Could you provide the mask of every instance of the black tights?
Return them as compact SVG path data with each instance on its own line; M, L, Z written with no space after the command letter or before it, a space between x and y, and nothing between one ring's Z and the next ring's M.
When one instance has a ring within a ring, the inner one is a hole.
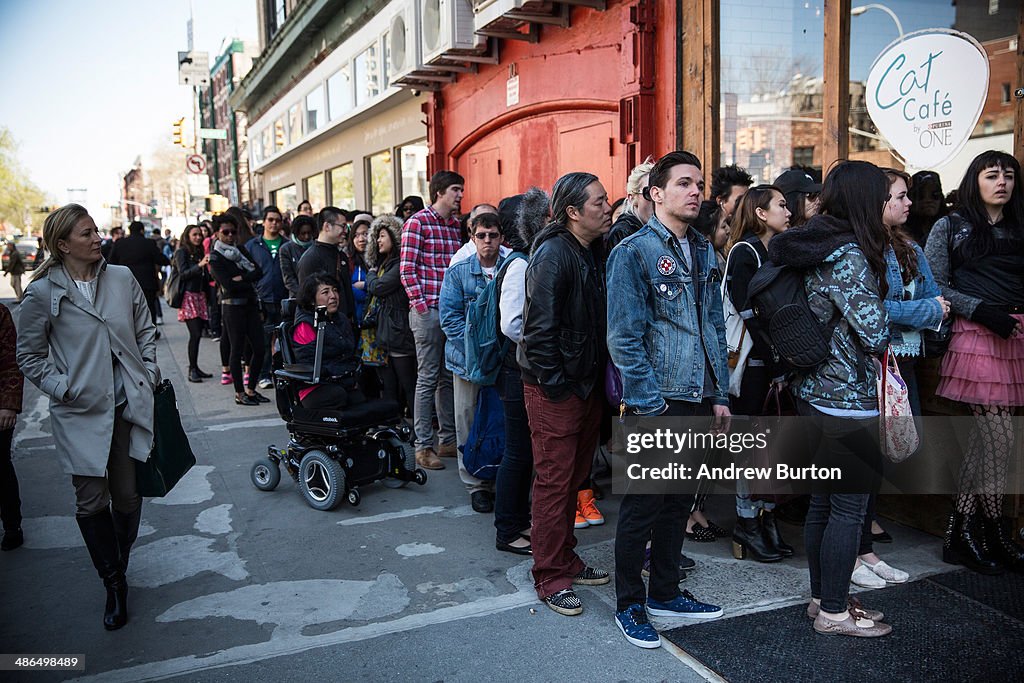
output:
M1006 487L1007 472L1014 441L1012 408L997 406L969 405L975 422L969 436L968 445L959 474L959 487L956 503L956 511L966 515L974 514L980 505L983 514L986 518L995 519L1002 515L1002 497Z
M252 351L248 389L255 390L263 360L263 328L259 309L254 305L225 305L223 312L223 325L230 341L230 356L229 363L236 394L241 394L243 390L242 357L246 340Z
M205 321L201 318L193 318L185 321L189 334L187 349L188 349L188 361L190 369L198 368L198 352L203 329L205 325Z

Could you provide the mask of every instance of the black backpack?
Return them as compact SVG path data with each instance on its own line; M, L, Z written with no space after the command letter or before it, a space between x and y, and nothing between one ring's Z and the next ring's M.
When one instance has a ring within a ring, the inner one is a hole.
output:
M832 336L842 316L837 314L827 325L821 324L810 308L804 286L804 270L789 266L777 265L769 261L763 264L751 279L748 290L748 305L752 313L750 330L771 348L773 359L785 373L794 371L805 372L816 367L828 359L831 355L830 344Z

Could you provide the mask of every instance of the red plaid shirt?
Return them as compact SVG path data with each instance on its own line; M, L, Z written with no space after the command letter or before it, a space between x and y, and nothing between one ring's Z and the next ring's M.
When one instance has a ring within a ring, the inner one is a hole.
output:
M431 308L437 308L440 291L445 271L451 259L461 246L461 233L459 221L453 216L446 220L437 213L431 205L411 216L403 226L400 255L400 276L413 309L423 315Z

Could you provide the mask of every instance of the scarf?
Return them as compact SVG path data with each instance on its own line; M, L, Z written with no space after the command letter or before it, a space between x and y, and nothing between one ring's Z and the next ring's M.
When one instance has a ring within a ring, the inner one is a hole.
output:
M221 241L216 241L213 246L213 249L227 259L233 262L247 272L251 272L255 269L255 265L247 258L243 254L237 247L227 244Z
M308 248L312 245L315 240L301 241L293 234L291 238L293 242L303 247L304 248Z

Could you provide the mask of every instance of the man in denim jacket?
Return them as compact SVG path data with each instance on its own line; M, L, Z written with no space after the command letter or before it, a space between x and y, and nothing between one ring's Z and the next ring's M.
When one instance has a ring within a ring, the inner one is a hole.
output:
M636 414L646 416L713 416L712 429L726 431L729 425L727 352L718 267L711 243L690 226L697 217L703 196L704 183L699 160L691 153L676 150L659 160L651 171L648 191L655 213L642 230L621 242L611 253L607 273L608 309L608 344L610 355L622 376L624 407ZM694 502L693 494L625 494L620 507L615 548L617 609L616 622L630 643L647 648L659 647L661 638L647 620L647 612L656 616L686 616L692 618L716 618L722 614L721 608L698 601L688 592L679 592L679 558L684 536L684 522ZM646 598L641 574L646 540L651 539L650 593Z
M493 280L504 259L499 252L502 236L499 220L496 213L483 213L471 220L471 242L475 247L475 252L467 258L449 267L444 275L439 297L439 314L441 327L446 337L444 353L446 367L453 373L453 384L456 436L457 445L466 444L473 422L480 386L469 381L469 369L467 365L465 338L468 309L489 281ZM493 481L482 480L468 473L461 453L458 457L459 476L470 494L472 507L476 512L485 513L493 511Z

